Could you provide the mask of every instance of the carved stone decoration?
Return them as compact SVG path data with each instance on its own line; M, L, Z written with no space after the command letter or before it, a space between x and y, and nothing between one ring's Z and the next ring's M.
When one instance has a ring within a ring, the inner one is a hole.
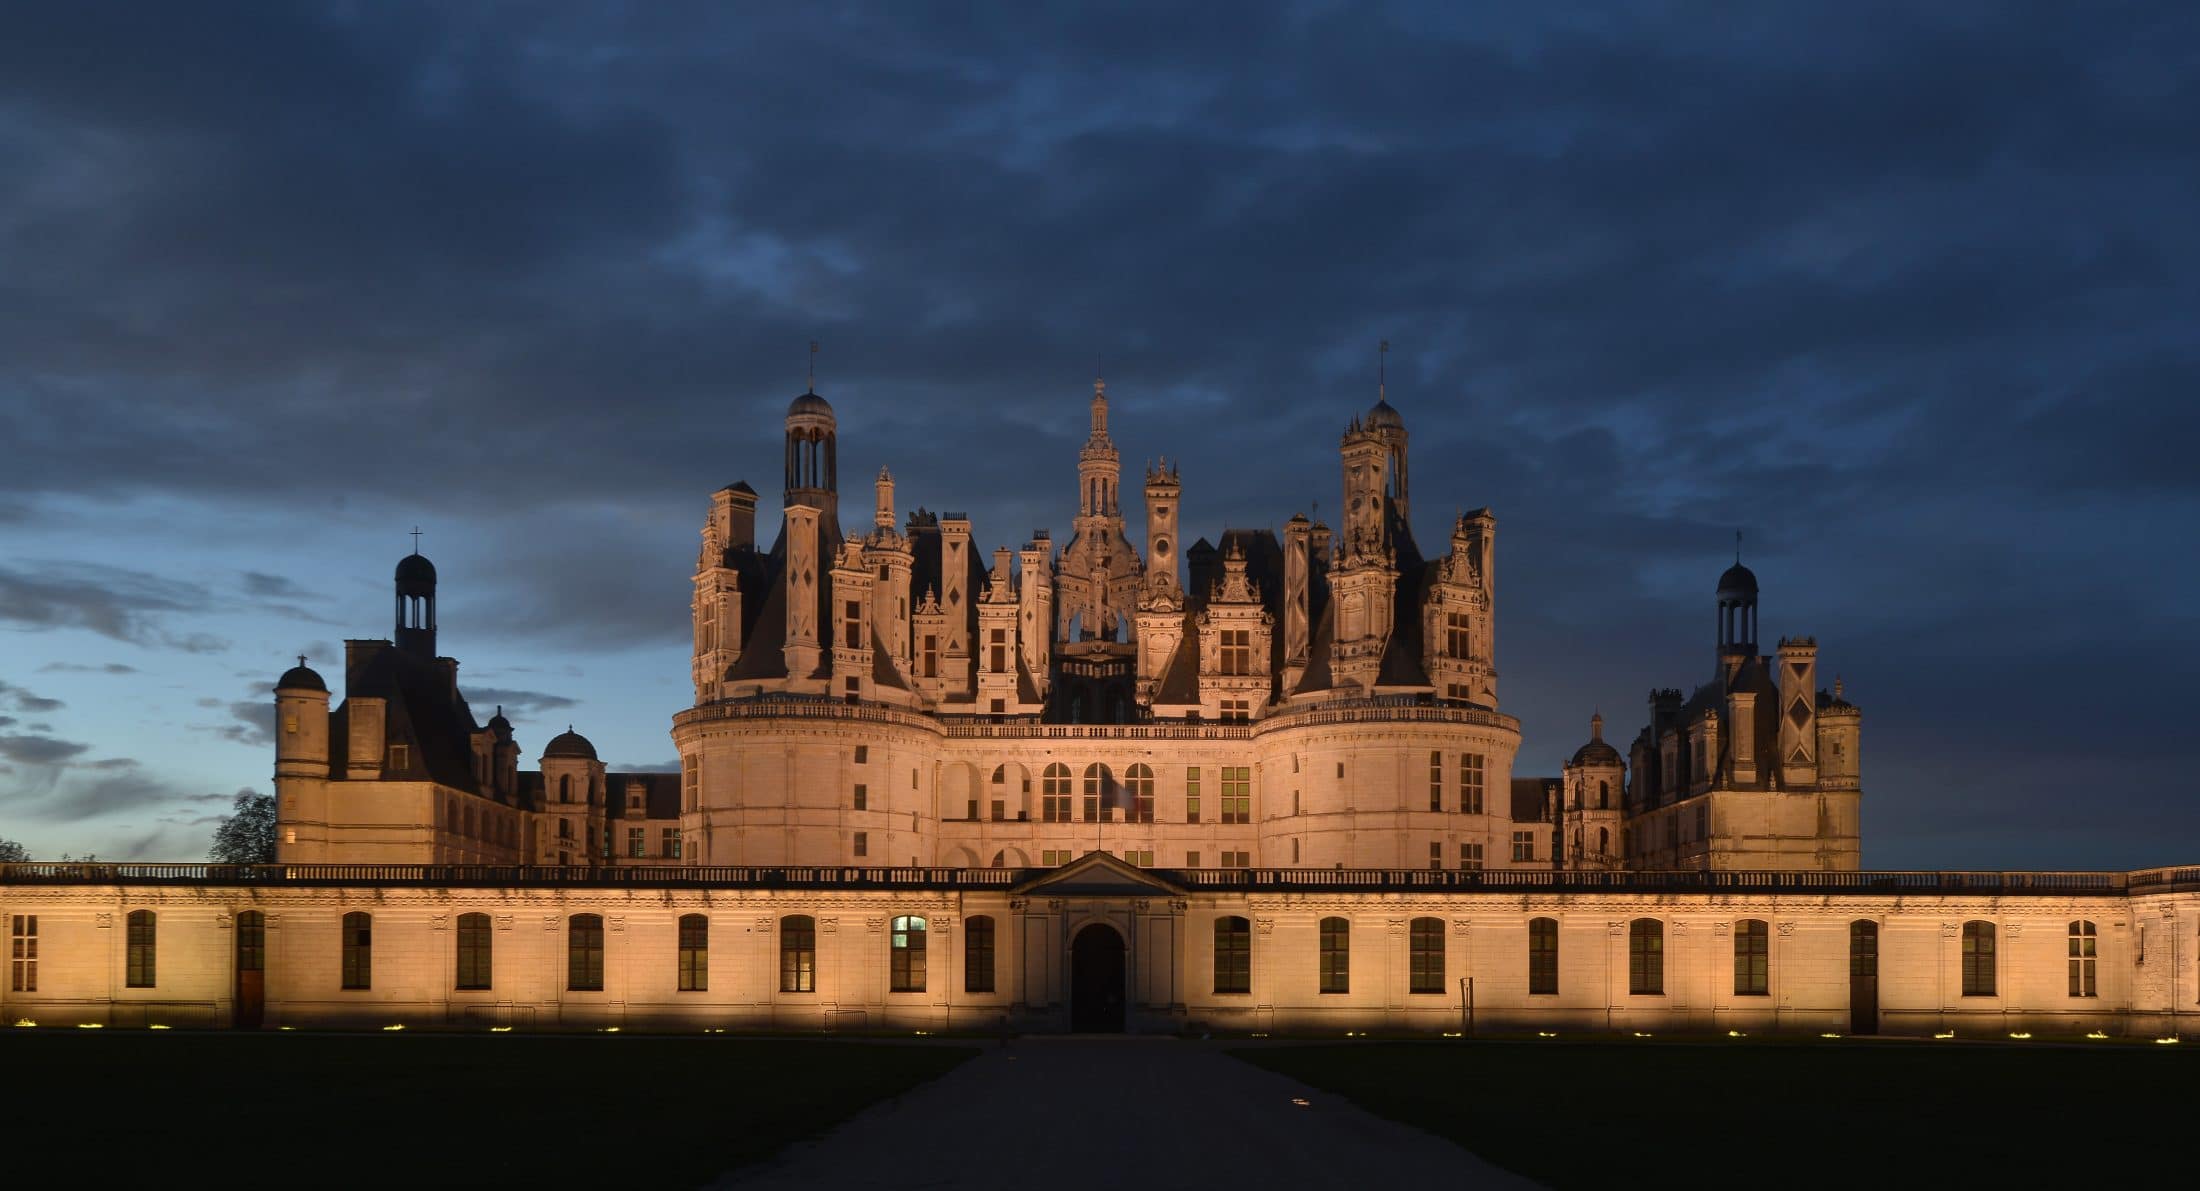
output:
M218 929L227 929L231 928L233 921L232 915L227 911L222 911L217 913L215 921Z
M1718 936L1727 936L1730 932L1731 924L1725 921L1721 921L1714 924L1714 934Z
M869 916L864 920L868 933L880 933L885 925L885 918L878 916Z
M1796 923L1792 921L1785 921L1778 923L1777 928L1780 935L1785 936L1792 935L1796 928Z
M1959 927L1956 923L1942 922L1940 930L1942 938L1952 938L1957 936L1959 932Z
M1264 935L1271 933L1274 926L1274 920L1269 918L1258 918L1255 923L1257 931Z
M1470 919L1452 919L1452 930L1455 935L1464 936L1470 934Z
M615 932L623 932L625 923L623 915L614 915L608 917L608 923L610 931Z
M1145 913L1149 911L1151 904L1151 899L1145 898L1138 898L1133 900L1131 904L1134 912L1141 913Z
M1047 901L1047 910L1059 912L1066 908L1066 900L1061 898L1052 898Z
M1682 921L1675 921L1673 924L1673 933L1677 936L1683 936L1687 934L1687 923Z
M1387 932L1392 936L1403 936L1406 930L1406 920L1401 918L1393 918L1386 921Z
M827 917L818 920L819 929L825 934L837 934L838 917Z
M2023 923L2008 923L2003 925L2003 929L2007 935L2013 938L2021 935L2023 927Z
M112 914L107 912L101 912L96 915L97 927L103 929L111 928L112 924Z
M281 916L273 912L268 912L264 914L263 923L266 928L271 929L275 928L278 924Z
M496 929L500 931L508 931L513 929L514 918L511 914L496 915L495 920Z
M1180 914L1188 911L1189 903L1188 898L1171 898L1168 902L1168 908L1174 913Z
M438 913L431 916L431 929L438 931L449 929L449 917L447 913Z
M1626 930L1626 924L1621 921L1608 921L1607 926L1607 935L1615 937L1624 935Z
M1009 908L1013 911L1021 912L1028 908L1030 899L1027 897L1015 897L1008 900Z
M760 915L754 919L754 929L759 932L768 932L772 929L773 919L767 915Z
M558 929L560 922L560 916L555 914L544 915L544 929L552 933Z

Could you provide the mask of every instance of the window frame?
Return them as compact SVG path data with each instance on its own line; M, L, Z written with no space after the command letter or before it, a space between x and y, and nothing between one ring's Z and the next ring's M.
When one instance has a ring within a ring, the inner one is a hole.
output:
M2073 998L2089 999L2098 997L2097 961L2098 955L2098 932L2096 924L2090 920L2080 919L2070 921L2067 937L2068 995Z
M1967 997L1998 997L1997 934L1996 925L1988 920L1966 920L1961 929L1960 953L1961 965L1961 995Z
M709 984L709 920L707 914L691 913L679 916L676 925L677 964L677 992L707 992Z
M1634 996L1663 996L1664 923L1657 918L1635 918L1629 923L1629 995Z
M1412 995L1443 994L1446 990L1446 933L1444 919L1432 916L1418 916L1408 923L1409 977L1408 993Z
M458 991L487 991L493 988L493 924L488 914L470 911L458 916L454 925L454 989Z
M1221 915L1213 923L1211 963L1214 995L1249 995L1251 968L1251 921L1241 915Z
M1769 996L1769 972L1770 930L1769 923L1760 919L1742 919L1734 922L1732 928L1734 971L1734 996Z
M812 993L816 992L817 952L816 919L810 915L784 915L779 919L780 993Z
M347 990L368 990L372 988L372 971L373 923L371 914L364 911L351 911L343 915L340 921L341 968L340 973L341 988Z
M928 920L922 915L902 915L892 918L889 925L890 973L889 991L895 993L924 993L927 981Z
M975 915L964 920L962 937L964 953L964 992L975 994L990 994L996 992L997 978L995 967L996 937L995 920L989 915Z
M1319 938L1318 992L1323 995L1341 995L1350 993L1350 946L1351 924L1349 919L1339 916L1321 918L1318 926Z
M568 916L567 963L568 968L566 990L580 992L600 992L605 990L604 969L604 922L601 914L581 913Z
M1529 921L1528 966L1528 993L1533 996L1556 996L1559 991L1559 923L1555 918L1540 916Z

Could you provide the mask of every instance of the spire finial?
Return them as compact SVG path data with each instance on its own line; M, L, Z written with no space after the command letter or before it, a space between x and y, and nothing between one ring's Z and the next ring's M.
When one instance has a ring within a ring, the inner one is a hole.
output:
M1384 400L1386 396L1387 384L1387 354L1390 349L1390 345L1387 339L1382 339L1379 346L1379 368L1378 401Z
M502 708L500 704L496 706L495 714L498 718L502 716Z
M814 395L815 379L815 362L820 349L820 342L812 339L808 344L807 392Z
M1837 674L1834 684L1834 696L1837 701L1843 698L1843 679Z
M410 533L413 538L413 554L417 556L420 552L419 547L419 542L422 532L417 525Z
M298 666L302 668L305 667L307 659L305 654L301 654L296 656L298 657Z
M1742 544L1743 534L1742 530L1738 529L1735 532L1735 563L1738 567L1741 563Z
M1600 709L1593 712L1592 719L1592 740L1601 740L1601 732L1604 722Z

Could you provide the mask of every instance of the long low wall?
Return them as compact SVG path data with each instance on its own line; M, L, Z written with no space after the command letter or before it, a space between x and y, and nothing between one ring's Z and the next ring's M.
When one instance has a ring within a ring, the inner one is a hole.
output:
M753 870L738 884L662 869L657 877L414 871L216 870L192 866L16 866L0 873L0 915L10 930L11 968L0 1017L39 1024L736 1030L1060 1030L1088 1024L1114 973L1127 1029L1452 1031L1580 1030L2164 1035L2200 1014L2200 872L2150 869L2146 874L1839 874L1840 883L1797 882L1788 874L1624 874L1631 879L1490 888L1414 872L1145 873L1112 863L1006 877L998 870ZM583 915L601 921L600 982L592 960ZM1532 953L1545 959L1546 989L1531 985ZM463 945L468 973L487 988L460 988Z

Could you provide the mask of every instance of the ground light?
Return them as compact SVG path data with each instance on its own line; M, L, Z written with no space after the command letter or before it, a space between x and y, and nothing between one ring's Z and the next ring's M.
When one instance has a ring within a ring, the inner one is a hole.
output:
M1937 1033L1932 1036L1936 1040L1945 1040L1952 1039L1956 1036L1954 1030L1942 1033Z
M1829 1032L1818 1035L1823 1039L1830 1039L1837 1040L1843 1038L1842 1034Z
M25 1018L18 1019L12 1024L18 1028L35 1028L37 1024L35 1020Z
M1637 1038L1649 1038L1654 1036L1648 1032L1636 1031L1632 1035Z
M1743 1032L1731 1029L1727 1032L1727 1036L1731 1038L1745 1038L1748 1036Z
M2031 1032L2011 1032L2007 1036L2014 1040L2028 1040L2032 1038Z
M383 1032L392 1032L403 1031L406 1027L401 1023L382 1026Z
M2155 1044L2172 1045L2178 1044L2181 1040L2178 1036L2159 1037L2154 1040Z
M1541 1038L1555 1038L1559 1035L1555 1032L1547 1031L1538 1031L1537 1036Z
M99 1029L103 1028L103 1023L78 1023L77 1029Z
M514 1028L510 1026L502 1026L498 1027L490 1027L490 1033L503 1033L510 1032Z
M2105 1032L2097 1031L2087 1033L2086 1038L2093 1040L2105 1040L2111 1036Z

